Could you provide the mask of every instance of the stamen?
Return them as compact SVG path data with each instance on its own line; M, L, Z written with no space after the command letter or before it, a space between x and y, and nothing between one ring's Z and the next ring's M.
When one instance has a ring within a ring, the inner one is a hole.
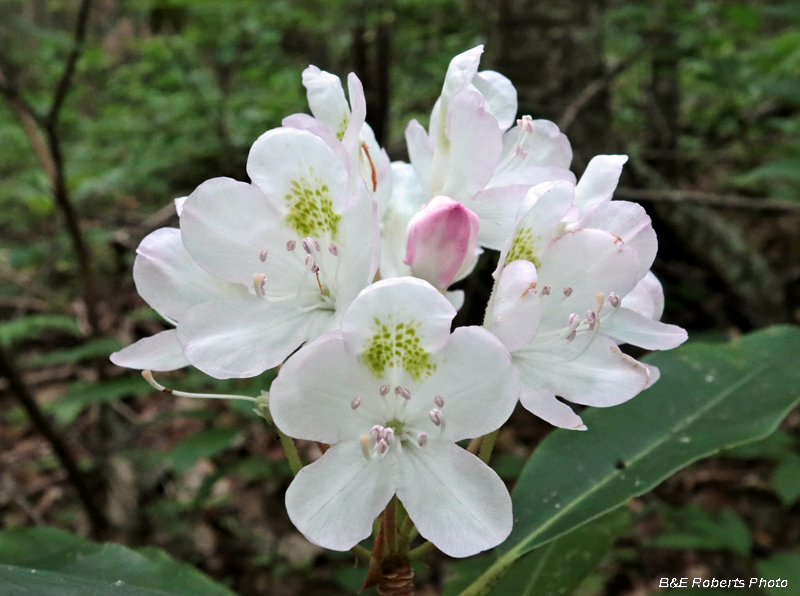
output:
M610 303L614 308L618 308L620 306L621 302L620 298L619 297L616 293L612 292L608 295L608 299Z
M416 437L417 442L420 447L424 447L427 443L427 437L428 437L427 433L423 432L419 432Z
M334 256L338 256L338 248L336 244L332 243L331 243L328 248L329 252Z
M406 400L410 400L411 399L411 395L410 391L406 388L402 388L401 391L400 395Z
M265 296L265 290L264 292L265 284L267 279L265 275L257 273L253 275L253 285L256 295L261 296Z
M441 408L442 407L443 407L445 402L443 397L439 395L435 395L434 397L434 401L437 406Z
M394 444L395 440L395 434L393 429L391 428L386 428L384 432L384 438L383 440L390 446Z
M387 451L389 447L389 443L384 439L381 439L378 441L378 445L380 449L380 453L383 454Z
M257 401L257 398L247 396L227 394L210 394L185 392L171 389L160 384L155 380L151 371L149 370L143 370L141 374L146 381L154 388L159 391L171 394L180 397L202 398L217 399L235 399L251 401Z
M542 290L541 293L542 296L545 296L550 295L552 287L548 285L545 285Z
M433 408L429 413L430 418L437 427L441 426L443 422L443 418L441 413L439 409Z
M589 323L589 329L592 331L597 323L597 315L595 311L589 310L591 311L587 311L586 316L587 320Z
M351 402L350 407L351 405L351 409L355 410L361 405L361 401L362 401L360 396L356 396Z
M568 321L568 326L571 331L575 331L580 324L581 320L580 316L574 313L569 316Z
M373 438L375 442L382 440L384 435L384 427L380 425L376 425L371 428L369 435Z
M569 343L570 342L575 339L576 335L576 330L572 330L567 336L566 339Z
M373 187L373 192L377 191L377 171L369 152L366 142L362 142L361 147L365 153L369 162L371 170L371 179Z
M567 297L571 296L571 295L573 292L573 288L569 286L565 286L563 290L564 295Z
M596 294L597 305L596 312L599 313L603 306L605 299L605 295L601 292Z
M286 244L287 251L294 251L296 247L296 241L294 240L288 240Z
M371 440L369 435L360 435L359 440L362 452L362 453L367 460L371 460L372 458L370 451L370 444Z
M309 238L311 237L307 237L302 240L302 244L303 248L308 255L312 254L313 243L313 239Z
M390 386L385 384L381 386L379 391L380 395L384 397L388 394L390 390Z
M403 388L400 386L395 386L394 391L395 395L400 395Z
M268 254L268 252L265 248L264 250L262 250L259 256L261 262L265 262L267 258Z

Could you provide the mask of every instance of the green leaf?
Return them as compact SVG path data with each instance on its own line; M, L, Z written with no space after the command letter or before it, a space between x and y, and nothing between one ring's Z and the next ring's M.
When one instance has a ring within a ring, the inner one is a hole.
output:
M226 588L217 584L189 565L175 561L162 551L152 548L142 549L138 552L114 543L98 544L55 528L12 529L0 533L0 583L8 593L17 596L104 596L111 594L118 596L235 596Z
M230 446L239 432L236 428L214 428L193 434L180 442L173 448L172 459L175 470L179 473L185 472L201 459L214 457Z
M743 336L727 344L690 343L670 352L650 354L645 360L661 369L661 379L651 388L629 402L613 408L588 410L581 415L590 430L582 433L558 429L546 438L527 462L512 496L514 507L514 529L502 548L502 556L462 596L484 595L520 556L573 530L654 487L684 466L726 448L763 438L775 430L788 411L800 401L800 329L788 326L777 326Z
M24 340L38 339L50 331L56 329L75 336L80 336L81 334L75 319L64 315L48 314L37 314L18 318L0 325L0 343L9 346L19 341Z
M769 596L786 596L787 592L787 587L794 589L800 584L800 552L777 555L769 559L759 562L757 566L760 577L759 580L763 579L766 583L761 585L761 589ZM774 585L770 587L768 584L770 580L779 580L788 582L783 587Z
M626 508L617 508L592 522L518 559L509 572L491 592L493 596L513 595L518 596L536 596L540 595L565 596L573 592L609 552L616 538L631 526L631 517ZM445 585L443 596L454 596L469 585L470 581L481 573L468 559L455 564L456 577Z
M22 365L28 368L52 366L77 362L88 359L104 357L108 357L113 352L122 348L122 344L118 340L111 338L101 338L86 343L77 347L54 351L26 359L21 362Z
M749 555L752 543L750 531L747 525L735 511L727 509L714 514L700 507L691 506L681 509L671 509L664 512L663 516L666 532L653 540L649 546L665 548L716 550L726 549L744 556Z
M139 377L123 377L102 383L94 383L79 381L71 384L67 393L52 403L47 405L46 409L52 413L59 424L69 424L78 416L85 406L94 403L104 403L130 396L144 396L154 392L152 388Z
M781 501L784 506L789 507L795 503L800 495L800 456L795 453L788 452L783 457L781 462L774 471L772 478L772 482Z

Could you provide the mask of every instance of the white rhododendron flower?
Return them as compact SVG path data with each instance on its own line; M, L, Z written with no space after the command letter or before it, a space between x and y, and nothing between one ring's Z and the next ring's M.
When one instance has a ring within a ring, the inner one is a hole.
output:
M286 493L288 515L300 531L316 544L336 550L347 550L371 534L373 521L396 494L423 537L451 556L466 557L500 544L512 530L511 500L501 479L479 459L454 443L463 439L482 436L498 428L510 416L519 394L519 380L505 348L490 332L478 327L457 328L451 335L450 326L456 311L438 291L422 280L402 278L377 282L362 292L344 316L340 331L332 332L307 345L285 363L270 390L270 411L277 426L289 436L331 444L331 448L317 461L301 470Z
M360 178L352 194L347 168L323 140L308 132L283 127L263 134L252 147L247 166L253 185L222 178L206 181L186 199L181 216L182 240L192 258L206 271L226 281L252 286L253 292L245 297L212 300L189 310L178 323L178 336L188 362L217 378L254 376L281 363L297 346L337 327L342 314L356 295L372 281L377 265L377 223L373 200Z
M511 352L522 379L521 402L526 408L554 425L570 428L584 428L580 418L567 406L556 399L557 395L580 405L612 406L630 399L652 383L658 371L622 354L616 343L630 343L651 349L669 349L681 344L687 337L684 329L654 321L655 309L647 316L627 307L623 302L645 275L654 256L646 232L634 235L630 244L618 235L603 229L584 228L556 234L563 226L562 220L573 207L574 186L563 183L538 186L530 192L512 235L501 253L497 288L490 307L489 326ZM647 305L647 295L634 298L634 303Z

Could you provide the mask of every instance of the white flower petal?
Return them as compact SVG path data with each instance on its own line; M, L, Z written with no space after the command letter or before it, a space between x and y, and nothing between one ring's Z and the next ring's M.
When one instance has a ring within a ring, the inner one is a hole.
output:
M551 391L535 390L523 386L521 390L520 402L526 409L545 421L557 427L573 430L586 430L587 428L580 417L567 405L559 401Z
M465 300L465 292L462 290L455 290L453 291L448 291L444 293L445 298L448 300L456 311L459 311L463 305Z
M204 271L191 257L181 240L181 232L176 228L161 228L146 236L139 245L133 268L133 275L138 293L146 302L163 316L172 322L179 321L188 309L204 302L217 298L243 296L247 295L247 288L243 285L231 283L218 278Z
M409 158L417 177L419 186L422 188L426 198L428 198L431 181L431 171L434 151L433 146L424 128L415 120L411 120L408 125L405 132L405 137L408 149Z
M183 209L183 205L186 200L189 197L181 197L174 199L174 203L177 215L180 217L181 214Z
M633 290L622 299L622 306L630 309L656 321L660 320L663 313L665 302L663 288L660 282L652 272L648 272L646 276L637 283Z
M278 206L288 226L294 230L300 238L308 236L319 238L326 234L336 236L334 227L330 220L342 211L350 198L348 170L324 140L308 131L291 128L277 128L262 134L253 145L248 156L247 171L254 184L261 188L273 204Z
M456 96L470 85L477 71L484 45L479 45L456 56L451 60L446 73L440 99L440 126L444 123L446 118L441 116L446 115L452 101ZM431 129L432 136L437 136L437 130Z
M665 350L674 348L680 345L688 339L687 332L680 327L655 321L632 310L621 306L619 311L609 317L607 321L604 319L601 324L602 333L611 337L620 343L626 343L650 350Z
M542 314L541 300L536 290L537 278L536 268L530 261L518 260L510 263L503 269L494 295L491 316L491 330L510 352L519 349L530 343L536 334Z
M487 466L472 454L448 441L430 440L426 447L418 449L405 449L402 458L398 458L400 479L397 494L422 536L433 543L438 549L453 557L467 557L496 546L505 540L511 531L513 520L510 496L502 480Z
M500 130L505 130L514 124L517 112L517 91L509 79L498 72L487 70L477 73L472 79L472 84L485 98L488 111L496 118Z
M517 213L522 202L530 186L526 185L513 185L485 189L478 192L471 199L463 201L465 205L479 216L481 222L478 237L478 245L495 250L500 250L513 231Z
M312 114L317 118L329 126L332 131L341 139L345 132L349 123L350 115L350 110L346 100L343 88L339 77L324 71L312 65L305 69L302 76L303 84L307 90L307 98Z
M534 120L529 117L523 117L521 127L519 124L509 129L503 136L503 158L507 156L518 147L524 151L526 160L529 166L550 166L562 169L569 169L573 155L570 143L565 134L561 132L556 124L548 120L538 119Z
M466 200L485 187L491 178L499 161L502 148L502 135L495 119L485 108L485 101L479 92L467 89L458 94L452 101L447 117L447 129L450 142L449 165L446 181L441 192L432 187L430 191L434 194L443 194L459 201Z
M142 370L163 371L169 371L179 369L189 365L188 361L185 357L177 338L177 330L171 329L140 340L112 354L110 360L115 364L122 367Z
M598 335L584 353L575 359L569 360L564 358L564 351L549 349L535 350L535 342L525 349L514 352L513 356L524 385L535 391L548 391L578 404L602 407L617 405L635 396L647 386L649 373L646 366L621 352L617 346L610 338ZM580 336L572 343L580 345Z
M386 398L379 395L379 383L365 365L346 353L340 332L330 332L305 346L287 360L270 389L270 412L277 426L289 436L331 444L357 439L360 435L368 433L373 425L387 423L384 415ZM352 409L352 401L359 396L361 401L357 409Z
M279 364L304 342L316 338L334 325L333 311L323 310L302 313L295 301L269 303L252 295L248 298L216 300L207 302L188 311L178 326L179 339L188 360L200 370L218 379L252 377Z
M350 118L345 132L342 138L342 142L345 147L356 153L360 151L360 146L359 137L365 122L366 112L366 102L363 87L359 79L354 73L350 73L347 78L350 101Z
M371 346L376 359L374 363L376 375L379 368L383 370L393 362L392 355L398 350L404 352L399 358L404 359L406 353L421 351L429 353L438 351L449 339L451 322L456 313L451 304L431 284L419 279L407 277L379 281L365 288L353 302L342 319L341 327L347 351L352 355L360 354Z
M435 407L433 399L437 394L444 399L444 406L439 408L445 421L444 436L451 441L473 438L487 434L499 428L510 416L519 398L519 379L507 350L493 334L481 327L472 326L456 328L446 345L435 354L437 366L434 374L422 381L418 388L412 391L412 397L407 406L409 424L426 429L430 436L438 431L428 417L430 410Z
M371 535L373 521L387 505L395 491L395 474L391 459L378 459L368 460L363 456L358 441L351 441L333 446L317 461L301 470L286 492L286 508L291 521L310 541L329 549L343 551L348 550Z
M350 173L353 166L350 153L335 135L328 125L322 121L307 114L298 113L285 117L282 121L282 126L289 128L293 128L308 131L322 139L334 152Z
M636 250L640 259L639 277L643 278L652 265L658 249L658 241L649 216L641 205L626 201L607 201L587 210L576 226L582 228L595 228L607 231L619 237L629 246Z
M583 209L611 200L614 191L617 187L623 166L628 160L628 155L598 155L591 159L576 188L576 204Z

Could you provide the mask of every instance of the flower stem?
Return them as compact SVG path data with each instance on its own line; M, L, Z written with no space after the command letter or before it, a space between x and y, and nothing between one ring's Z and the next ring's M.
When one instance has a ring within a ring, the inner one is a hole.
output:
M499 430L495 430L484 437L479 453L479 457L484 463L488 464L490 458L496 441Z
M359 559L363 559L369 561L371 556L371 552L367 549L359 544L358 544L350 549L350 552L355 555Z
M429 540L418 547L412 550L408 554L408 559L413 561L418 559L424 556L430 552L434 549L434 545Z
M397 551L397 499L394 495L384 511L384 516L383 523L386 549L384 557L394 555Z
M293 474L296 476L303 467L302 463L295 445L293 439L284 434L281 430L276 428L277 431L288 461Z

